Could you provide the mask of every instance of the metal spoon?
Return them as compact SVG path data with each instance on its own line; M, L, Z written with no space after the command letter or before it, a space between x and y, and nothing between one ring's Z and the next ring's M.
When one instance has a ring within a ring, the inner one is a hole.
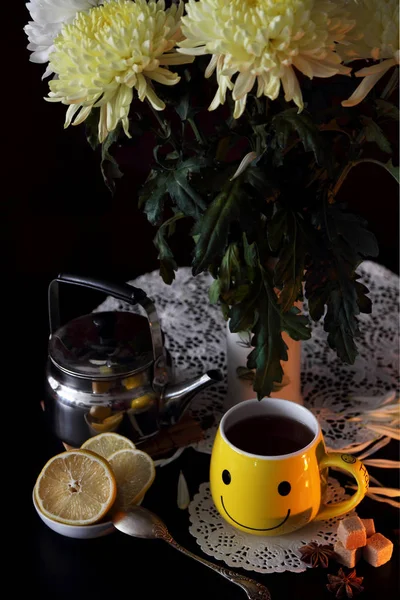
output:
M124 533L134 537L150 539L162 539L184 554L192 558L208 567L244 589L247 595L250 600L271 600L271 595L267 588L256 581L233 571L219 566L208 561L194 554L180 545L174 540L163 521L156 515L147 509L140 506L132 506L126 512L120 511L115 513L112 520L115 528Z

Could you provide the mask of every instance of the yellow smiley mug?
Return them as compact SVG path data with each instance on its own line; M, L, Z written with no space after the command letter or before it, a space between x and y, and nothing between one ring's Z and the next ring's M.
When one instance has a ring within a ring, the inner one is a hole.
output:
M261 400L252 399L241 402L231 408L223 415L213 444L210 466L210 487L213 501L220 514L229 524L242 531L256 535L271 536L290 533L314 520L323 520L343 515L355 508L364 497L368 489L369 477L364 464L352 455L338 452L327 452L319 423L311 411L302 406L286 400L274 398L265 398ZM357 482L357 490L349 499L331 504L323 504L329 467L337 467L351 474Z

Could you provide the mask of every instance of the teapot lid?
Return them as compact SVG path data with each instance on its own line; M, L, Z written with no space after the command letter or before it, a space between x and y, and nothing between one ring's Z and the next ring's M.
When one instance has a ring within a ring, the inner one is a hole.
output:
M78 377L94 379L111 379L131 374L149 367L154 361L151 334L147 318L131 312L115 311L108 312L96 312L73 319L52 334L49 341L49 356L53 363L64 372Z

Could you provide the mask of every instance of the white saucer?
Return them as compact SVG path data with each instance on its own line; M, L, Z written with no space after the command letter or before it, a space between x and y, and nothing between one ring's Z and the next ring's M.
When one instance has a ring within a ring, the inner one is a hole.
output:
M46 516L40 511L36 501L34 491L32 495L34 505L37 512L42 521L52 530L61 535L72 538L81 539L89 539L101 537L108 535L116 531L112 521L106 521L90 525L71 525L58 522Z

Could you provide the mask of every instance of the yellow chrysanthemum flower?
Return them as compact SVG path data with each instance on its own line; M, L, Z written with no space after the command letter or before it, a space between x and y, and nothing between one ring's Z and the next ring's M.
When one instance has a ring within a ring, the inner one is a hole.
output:
M369 67L361 69L355 73L355 77L363 77L363 80L349 99L342 102L343 106L355 106L363 100L381 77L392 67L400 64L399 21L399 5L398 0L349 0L347 7L356 24L343 45L343 54L349 62L354 60L371 58L380 62Z
M182 56L175 51L175 44L181 39L180 22L184 7L182 2L165 10L165 0L111 0L103 5L92 9L88 13L80 12L72 24L65 25L55 41L55 50L50 56L50 67L58 76L48 83L51 90L47 100L69 105L66 116L65 127L69 126L74 117L73 126L81 123L87 118L94 106L100 106L100 115L98 131L99 140L103 141L121 120L126 135L130 138L128 116L134 87L141 101L148 100L157 111L166 107L154 92L152 80L167 85L175 85L181 78L168 69L168 65L176 65L192 62L192 58Z
M258 81L257 97L264 95L273 100L277 98L282 83L286 101L293 100L301 111L303 104L302 95L294 67L310 78L317 77L330 77L338 73L347 74L352 70L341 65L341 58L335 51L335 44L355 25L347 16L342 3L329 0L229 0L189 0L186 6L186 14L182 19L182 31L187 39L179 43L178 51L190 55L213 54L206 72L208 78L216 69L218 91L209 109L213 110L225 102L227 90L231 90L235 105L234 118L241 117L245 108L247 95ZM236 74L236 79L232 83L232 77Z

